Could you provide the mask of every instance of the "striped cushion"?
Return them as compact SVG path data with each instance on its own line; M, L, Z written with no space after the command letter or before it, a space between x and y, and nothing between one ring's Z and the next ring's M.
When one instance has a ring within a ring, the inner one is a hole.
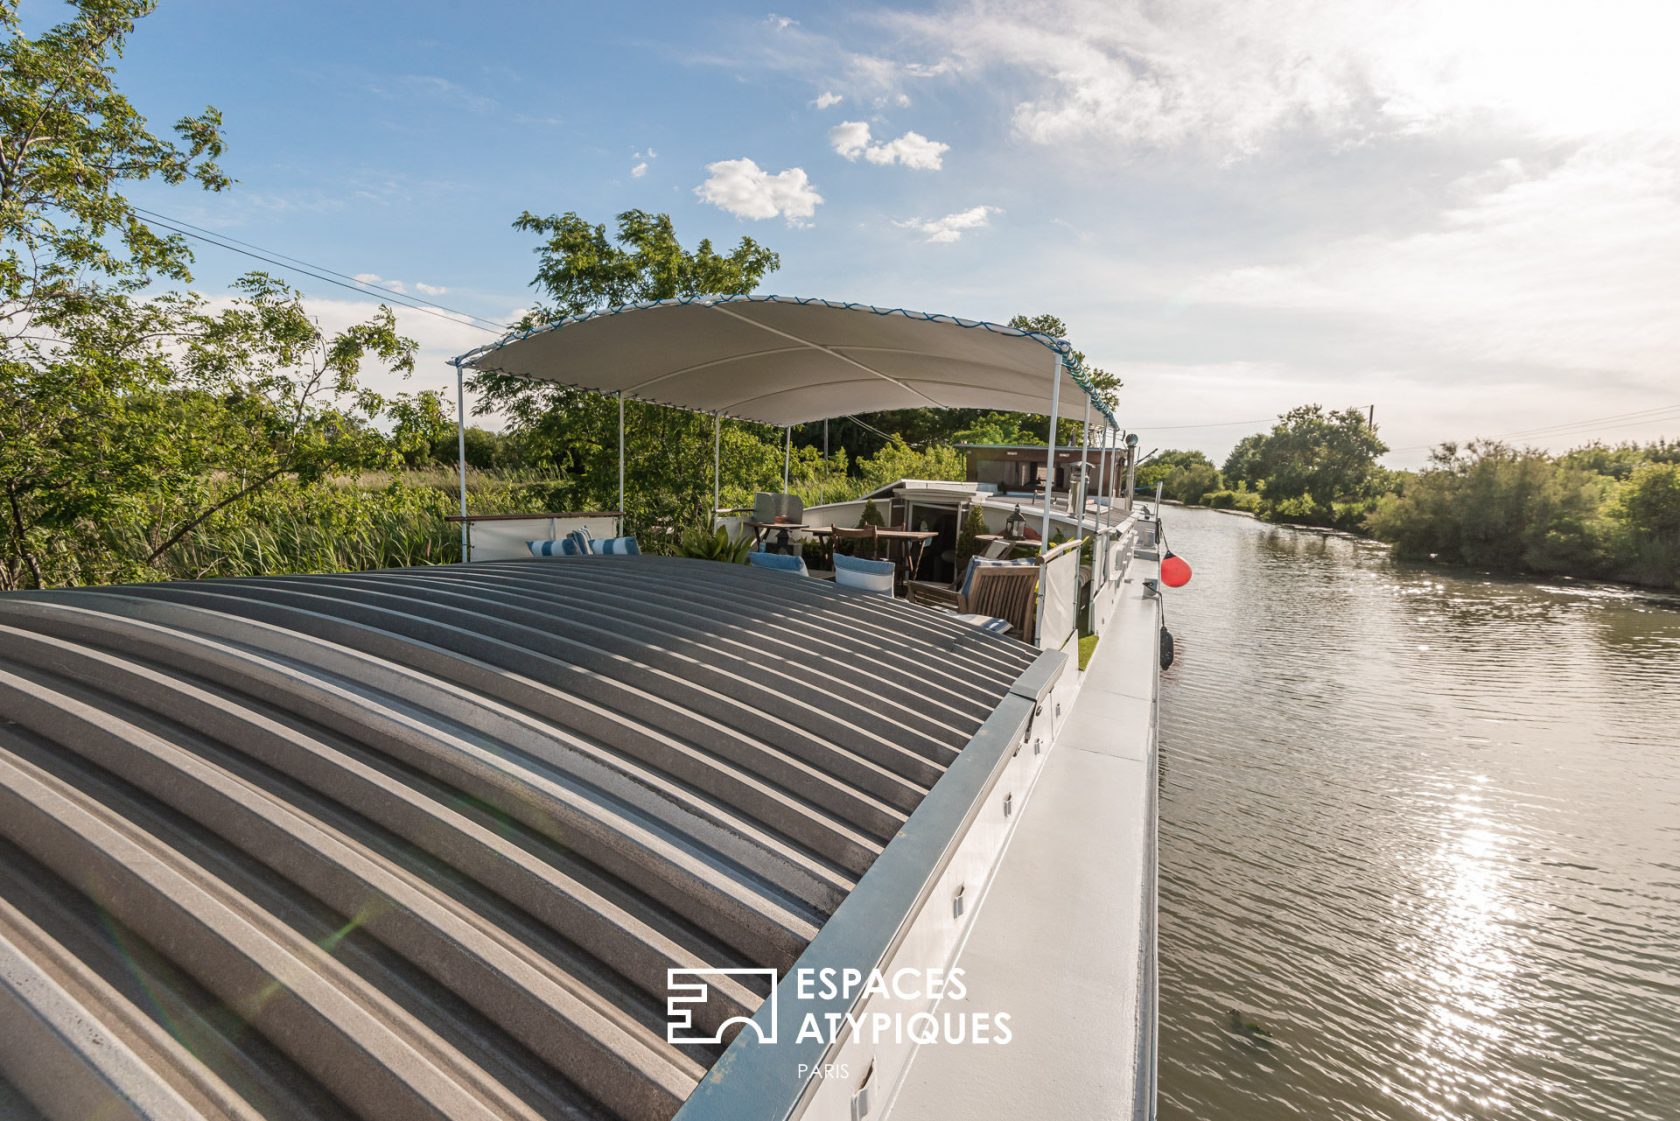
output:
M997 635L1006 635L1013 629L1013 625L1005 619L974 613L959 614L955 617L960 621L987 633Z
M795 573L801 576L808 576L808 571L802 557L795 555L788 555L756 551L748 554L749 564L756 567L780 571Z
M835 554L834 559L836 586L857 588L881 593L891 596L894 590L896 564L890 561L874 561Z
M527 546L534 558L583 555L575 540L569 536L565 538L527 541Z
M596 555L639 555L639 548L637 538L633 535L603 539L593 539L590 543L590 551Z
M565 538L574 545L576 551L575 555L588 555L592 552L592 536L587 527L581 527L568 533ZM568 551L568 555L574 555Z
M1040 562L1038 557L1028 557L1011 560L999 560L976 556L971 558L958 594L965 599L970 593L975 571L982 566L1013 566L1036 565Z

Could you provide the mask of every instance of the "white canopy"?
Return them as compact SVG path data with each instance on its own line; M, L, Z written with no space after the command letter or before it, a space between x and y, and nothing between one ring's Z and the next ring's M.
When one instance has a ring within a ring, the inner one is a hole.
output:
M783 426L864 412L920 407L977 408L1049 414L1054 377L1060 379L1060 415L1077 416L1086 399L1113 422L1105 402L1090 392L1065 340L995 324L926 313L812 299L748 295L696 297L629 305L517 333L456 358L458 367L552 382L706 413Z

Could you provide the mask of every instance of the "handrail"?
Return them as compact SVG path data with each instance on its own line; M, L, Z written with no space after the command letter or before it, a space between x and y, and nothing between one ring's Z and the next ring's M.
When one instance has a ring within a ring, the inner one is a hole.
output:
M1082 548L1087 538L1081 537L1067 542L1044 553L1039 559L1041 565L1047 564L1063 555L1070 550L1076 550Z
M584 518L623 517L623 511L600 510L580 511L518 513L451 515L445 515L446 522L465 522L567 518Z

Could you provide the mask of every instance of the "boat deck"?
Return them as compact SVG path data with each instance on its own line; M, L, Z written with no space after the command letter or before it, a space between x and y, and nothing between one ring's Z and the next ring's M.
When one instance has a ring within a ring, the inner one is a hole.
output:
M1099 644L957 962L968 991L949 1010L1008 1012L1013 1039L1004 1047L934 1046L920 1048L888 1116L923 1121L977 1117L1055 1117L1069 1120L1153 1116L1154 918L1156 643L1122 639L1160 626L1160 599L1144 594L1142 580L1156 576L1157 563L1138 556L1120 593L1104 640Z

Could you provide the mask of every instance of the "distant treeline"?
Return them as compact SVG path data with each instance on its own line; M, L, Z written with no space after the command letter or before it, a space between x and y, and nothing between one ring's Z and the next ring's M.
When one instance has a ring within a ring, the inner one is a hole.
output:
M1367 534L1393 544L1396 556L1468 566L1491 571L1606 579L1665 589L1680 588L1680 441L1610 445L1595 443L1557 455L1489 440L1441 444L1421 471L1390 471L1375 462L1386 448L1357 409L1333 414L1311 405L1287 413L1270 432L1248 437L1218 466L1200 452L1162 452L1138 470L1140 492L1162 484L1166 498L1218 508L1246 510L1269 521L1314 524Z

